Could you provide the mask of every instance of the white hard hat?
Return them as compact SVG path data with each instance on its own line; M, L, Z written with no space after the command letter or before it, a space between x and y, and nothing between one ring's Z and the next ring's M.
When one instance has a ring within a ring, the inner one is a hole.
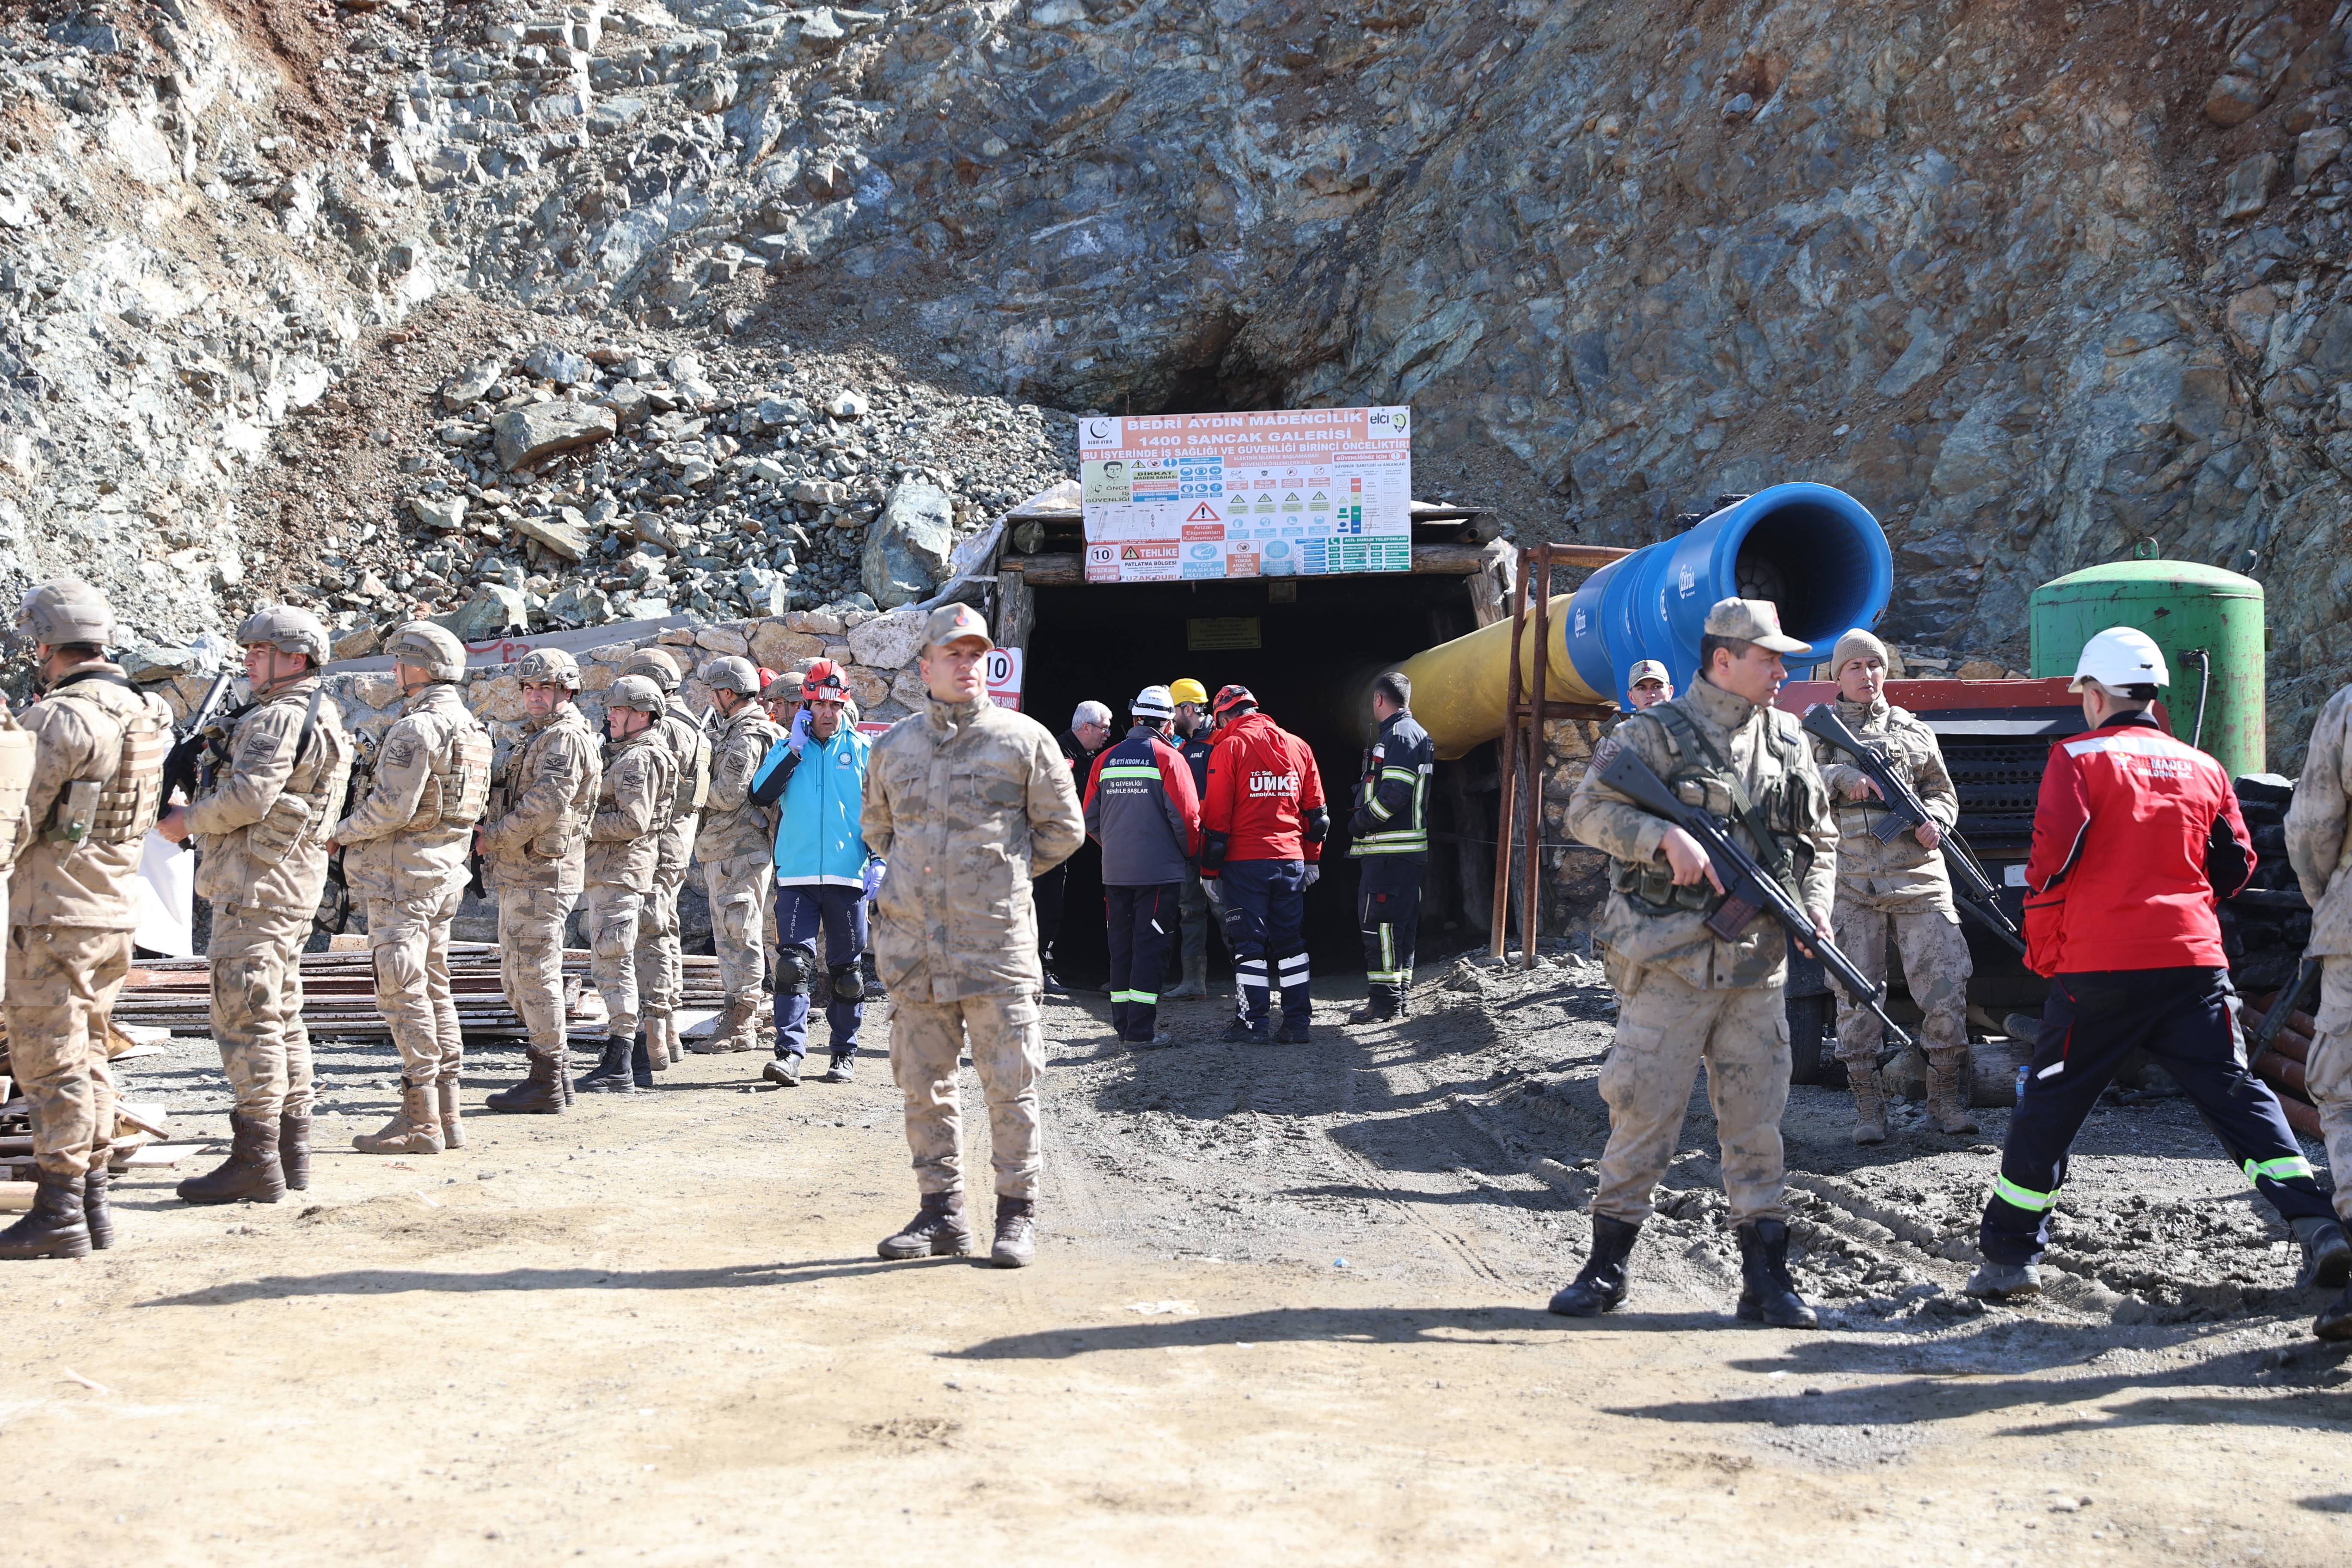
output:
M1173 720L1175 705L1170 688L1164 685L1150 685L1141 689L1129 705L1130 713L1139 718L1158 721Z
M2086 679L2093 679L2115 692L2123 693L2135 685L2169 685L2168 670L2161 651L2151 638L2135 627L2118 626L2101 631L2087 641L2082 649L2069 690L2080 693Z

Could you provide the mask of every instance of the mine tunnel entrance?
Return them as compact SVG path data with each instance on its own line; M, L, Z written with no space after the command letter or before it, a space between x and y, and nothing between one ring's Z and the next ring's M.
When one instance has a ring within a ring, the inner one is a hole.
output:
M1357 869L1346 853L1353 793L1370 733L1370 681L1380 670L1429 647L1477 629L1471 601L1460 576L1400 574L1035 588L1024 692L1024 710L1059 734L1079 701L1094 698L1113 709L1116 735L1127 731L1126 706L1142 687L1190 676L1213 694L1225 683L1245 684L1273 719L1313 747L1331 805L1334 826L1320 882L1307 894L1307 932L1313 968L1319 974L1362 973L1356 920ZM1488 925L1496 796L1492 747L1480 746L1461 762L1439 763L1430 794L1431 861L1424 889L1419 952L1424 963L1484 941ZM1066 976L1097 983L1108 973L1098 854L1090 843L1072 863L1060 956ZM1211 940L1212 973L1230 973L1218 942Z

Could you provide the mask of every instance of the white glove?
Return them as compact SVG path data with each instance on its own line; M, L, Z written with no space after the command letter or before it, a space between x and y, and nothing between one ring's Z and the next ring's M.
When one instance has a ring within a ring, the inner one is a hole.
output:
M1310 889L1318 883L1320 874L1319 864L1309 863L1305 867L1302 889Z

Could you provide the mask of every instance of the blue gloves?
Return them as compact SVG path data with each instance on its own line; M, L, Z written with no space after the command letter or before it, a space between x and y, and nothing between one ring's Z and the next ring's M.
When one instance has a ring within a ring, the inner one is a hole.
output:
M863 874L863 896L868 900L875 898L884 879L887 869L887 862L878 857L867 862Z
M796 714L788 737L788 747L796 757L801 754L808 738L810 717L809 711L804 706Z

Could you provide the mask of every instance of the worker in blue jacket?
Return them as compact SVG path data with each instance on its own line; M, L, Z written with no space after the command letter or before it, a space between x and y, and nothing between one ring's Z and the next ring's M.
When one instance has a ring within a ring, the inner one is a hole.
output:
M801 1082L820 933L824 939L831 1057L826 1082L853 1081L864 988L861 958L867 942L866 900L877 889L885 867L868 849L859 826L871 743L845 719L851 694L836 663L818 658L803 677L801 708L787 736L773 745L753 775L750 795L761 805L781 804L774 851L779 952L775 1007L775 1059L763 1069L764 1079L787 1088Z

